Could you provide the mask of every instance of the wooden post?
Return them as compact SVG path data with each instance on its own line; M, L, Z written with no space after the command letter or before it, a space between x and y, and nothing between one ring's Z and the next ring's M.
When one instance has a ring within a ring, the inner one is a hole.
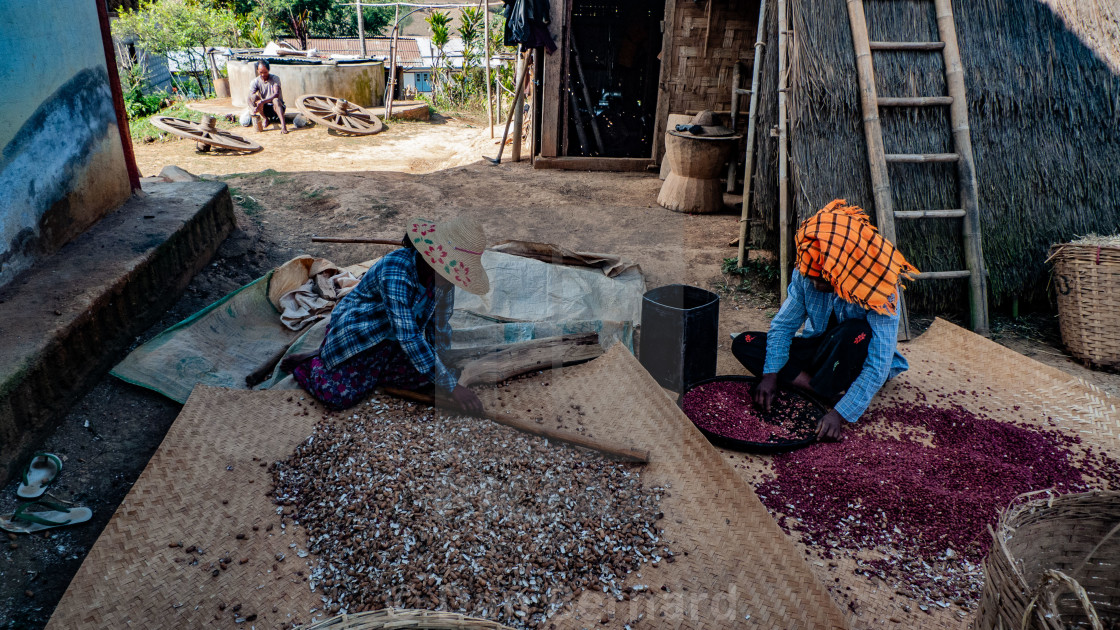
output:
M361 0L356 0L355 4L357 17L357 24L360 48L360 53L363 58L367 56L367 49L364 26L364 18Z
M989 322L987 298L987 276L982 251L977 178L970 136L970 129L963 71L952 8L951 0L934 0L940 38L945 44L943 52L948 93L953 99L950 109L950 118L955 149L960 158L957 163L958 169L958 184L961 207L965 212L963 227L964 251L970 275L970 290L971 322L974 332L987 336L989 332Z
M787 118L788 68L787 31L788 27L787 4L788 0L777 0L778 4L777 16L779 57L778 66L779 78L778 82L779 152L779 210L780 250L779 254L780 268L780 298L783 302L787 296L788 285L790 278L789 192L788 157L788 123Z
M523 109L525 81L528 73L528 56L531 51L527 51L520 57L519 64L518 75L521 79L516 87L517 93L514 98L513 104L514 108L512 120L513 121L511 155L511 161L515 162L519 162L521 158L522 142Z
M395 75L397 39L397 35L399 31L399 5L396 4L394 22L394 26L391 34L390 49L390 61L389 76L387 84L388 86L385 97L385 114L384 118L386 122L392 117L392 105L396 84Z
M486 86L486 91L488 122L490 130L490 138L494 139L494 115L491 91L490 45L489 8L489 4L488 0L482 0L484 27L484 71Z
M751 95L749 109L743 187L743 203L740 222L738 256L738 267L743 267L745 263L749 224L748 220L753 167L754 150L757 127L757 109L762 63L762 55L765 45L765 23L768 0L761 0L760 6L753 64Z

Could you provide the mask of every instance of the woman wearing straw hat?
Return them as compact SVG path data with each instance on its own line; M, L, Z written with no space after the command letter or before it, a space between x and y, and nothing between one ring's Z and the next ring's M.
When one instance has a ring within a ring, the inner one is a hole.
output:
M451 396L454 402L470 413L480 414L484 407L474 391L457 383L458 376L443 364L438 354L449 346L451 330L449 322L453 306L455 286L481 296L489 290L488 278L480 262L486 239L479 222L461 217L441 224L424 218L408 222L402 248L379 259L365 274L360 282L334 309L326 338L317 352L287 357L282 365L311 396L339 410L356 404L380 384L418 391L432 385Z

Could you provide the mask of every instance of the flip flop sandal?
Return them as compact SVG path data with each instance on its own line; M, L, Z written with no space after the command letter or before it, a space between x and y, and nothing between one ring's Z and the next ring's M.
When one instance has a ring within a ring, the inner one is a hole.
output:
M12 515L0 516L0 529L12 533L30 533L63 526L83 523L89 521L92 517L92 512L89 508L81 507L69 508L63 505L45 501L38 501L21 504ZM33 512L31 508L39 508Z
M29 499L39 498L45 491L47 487L55 481L62 470L63 464L61 459L52 453L39 452L35 454L23 473L21 483L16 493L20 498Z

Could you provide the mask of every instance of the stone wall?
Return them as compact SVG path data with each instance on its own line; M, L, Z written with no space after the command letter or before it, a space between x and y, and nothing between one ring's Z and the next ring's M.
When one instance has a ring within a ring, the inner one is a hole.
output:
M126 163L117 126L96 3L91 0L6 0L0 3L0 49L5 50L4 71L0 73L0 244L0 286L9 283L13 277L39 259L54 252L128 199L131 194Z

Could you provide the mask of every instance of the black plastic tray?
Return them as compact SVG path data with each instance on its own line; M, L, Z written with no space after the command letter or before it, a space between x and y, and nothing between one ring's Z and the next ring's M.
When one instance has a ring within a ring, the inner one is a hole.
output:
M815 443L817 439L815 435L804 440L771 442L752 442L726 437L709 431L693 423L714 446L736 451L760 454L775 454L793 451ZM705 379L692 383L678 396L677 405L683 410L683 396L696 387L702 385L715 382L728 381L748 382L755 384L761 380L757 376L726 375ZM780 389L790 395L799 397L811 403L819 412L818 420L826 414L828 409L820 400L803 392L779 385Z

